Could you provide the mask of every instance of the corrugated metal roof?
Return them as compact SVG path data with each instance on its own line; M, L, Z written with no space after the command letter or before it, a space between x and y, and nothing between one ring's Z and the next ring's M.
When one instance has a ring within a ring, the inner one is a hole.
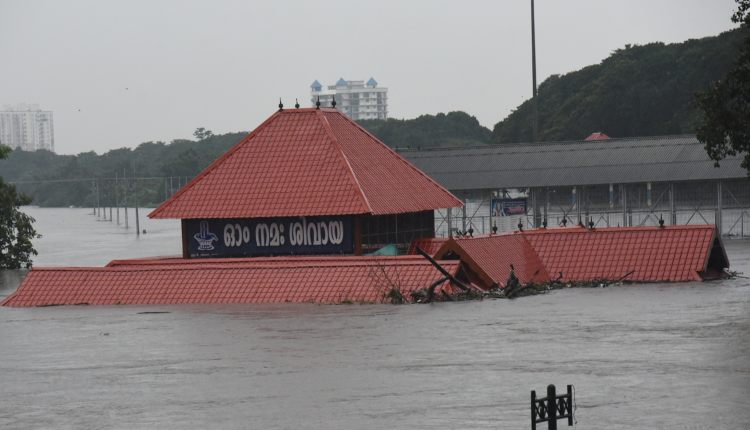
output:
M723 160L717 169L707 155L702 144L694 136L684 135L583 141L528 144L496 145L479 147L402 151L403 155L423 171L451 190L489 189L622 183L681 181L716 179L747 178L747 172L740 167L741 157L734 157Z

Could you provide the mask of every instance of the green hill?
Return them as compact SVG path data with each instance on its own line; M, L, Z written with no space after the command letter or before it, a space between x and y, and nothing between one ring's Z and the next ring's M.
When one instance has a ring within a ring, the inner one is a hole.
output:
M731 67L737 56L741 43L750 30L738 29L715 36L673 44L653 43L641 46L628 46L617 50L599 64L586 67L580 70L562 75L554 75L542 82L538 89L539 141L579 140L598 130L615 137L694 133L697 112L693 101L695 93L706 89L711 82L722 78ZM528 99L507 117L495 125L492 134L492 143L531 142L532 103Z
M395 148L411 148L424 149L432 147L479 145L489 143L491 133L489 129L481 126L476 118L464 112L454 111L446 114L442 113L435 115L422 115L414 119L363 120L359 122L362 126L372 133L389 146Z

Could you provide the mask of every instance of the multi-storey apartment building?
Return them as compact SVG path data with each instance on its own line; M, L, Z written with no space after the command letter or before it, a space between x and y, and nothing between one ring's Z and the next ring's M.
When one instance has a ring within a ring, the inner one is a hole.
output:
M341 78L335 84L329 86L324 90L322 84L316 80L311 84L311 102L314 107L319 99L322 107L330 107L335 96L336 107L354 120L373 119L386 119L388 114L387 101L387 88L379 87L377 82L372 77L366 82L361 80L357 81L348 81Z
M54 138L53 115L52 111L41 111L38 105L31 105L21 104L14 106L5 106L0 113L0 143L15 148L30 151L42 149L54 152Z

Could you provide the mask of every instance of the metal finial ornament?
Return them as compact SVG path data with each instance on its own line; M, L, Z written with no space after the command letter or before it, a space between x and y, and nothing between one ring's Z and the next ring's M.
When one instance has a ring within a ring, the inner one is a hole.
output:
M493 234L496 234L498 230L498 228L496 224L497 223L493 223L492 230Z
M295 108L298 109L299 109L300 105L297 98L295 100Z
M315 106L316 104L316 109L319 109L321 104L320 101L320 96L318 96L317 99L316 103Z
M546 218L542 223L542 228L546 229L548 225Z
M281 98L279 100L279 106L278 104L279 111L283 110L283 104Z
M567 223L567 219L564 217L561 222L564 228L565 226L566 228Z
M664 228L665 223L662 215L660 213L660 217L658 223L660 228Z
M332 98L331 106L334 108L336 107L336 103L337 104L335 99L335 95L333 95Z
M523 224L520 218L517 226L519 231L523 231Z
M474 230L471 226L468 230L468 233L470 237L473 237Z
M594 224L593 220L589 220L588 225L590 227L588 228L593 230L594 226Z

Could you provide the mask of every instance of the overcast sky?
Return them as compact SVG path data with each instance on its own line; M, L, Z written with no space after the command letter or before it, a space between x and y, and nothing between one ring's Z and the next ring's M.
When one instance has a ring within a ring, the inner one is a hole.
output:
M328 86L340 77L349 80L374 78L389 90L390 117L412 118L421 114L465 110L490 128L531 95L530 0L445 1L369 0L304 1L298 0L252 1L101 1L0 0L0 104L35 103L54 112L55 146L59 154L137 146L142 141L192 138L193 129L203 126L217 133L250 130L275 111L279 96L289 108L297 97L303 105L309 105L309 84L315 79ZM733 0L536 0L538 82L550 75L565 73L598 62L627 43L674 42L717 34L734 27L729 18L736 6Z

